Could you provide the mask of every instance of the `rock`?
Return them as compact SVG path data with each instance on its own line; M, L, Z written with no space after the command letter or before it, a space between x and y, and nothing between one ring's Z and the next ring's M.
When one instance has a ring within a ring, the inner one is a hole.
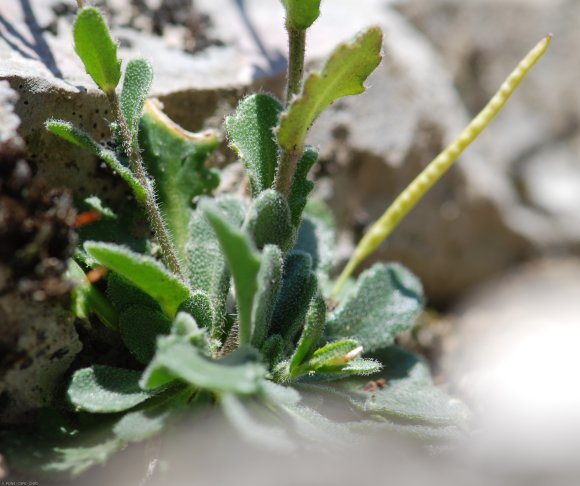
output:
M576 258L542 260L530 263L478 289L456 306L454 316L457 333L447 344L442 365L454 393L466 399L475 413L474 427L483 430L472 448L480 461L531 471L550 469L560 471L566 466L576 464L580 433L580 394L576 385L580 361L578 350L580 311L579 291L580 260Z
M65 373L75 357L82 347L74 327L72 314L56 304L34 302L13 293L0 297L0 345L2 352L0 362L0 423L15 423L26 419L26 414L34 409L49 405L55 396L55 391L61 383Z

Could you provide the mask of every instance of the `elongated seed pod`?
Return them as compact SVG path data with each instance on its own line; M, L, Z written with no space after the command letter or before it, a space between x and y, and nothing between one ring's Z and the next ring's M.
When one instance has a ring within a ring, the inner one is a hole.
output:
M333 291L333 296L337 296L345 282L360 263L368 256L384 241L407 214L427 192L447 171L461 154L479 135L490 123L500 111L522 80L546 51L551 41L552 35L548 35L537 44L525 57L503 83L498 91L483 109L469 124L454 141L435 158L408 186L395 200L382 216L377 220L360 241L351 258L337 281Z

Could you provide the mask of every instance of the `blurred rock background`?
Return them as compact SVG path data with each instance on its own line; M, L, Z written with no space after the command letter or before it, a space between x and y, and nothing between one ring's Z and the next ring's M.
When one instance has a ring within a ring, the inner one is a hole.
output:
M424 282L429 305L449 313L444 328L450 334L443 368L454 369L454 349L462 355L479 341L477 328L509 325L500 315L506 308L515 308L518 323L548 326L562 317L551 311L554 295L574 295L552 283L573 283L573 273L554 280L551 268L576 268L580 247L580 97L577 79L580 68L580 1L566 0L322 0L322 15L309 34L308 63L318 66L335 45L369 24L378 24L385 30L385 60L370 80L366 94L338 102L314 125L309 142L320 148L321 160L316 173L318 195L330 205L337 221L339 241L338 264L343 263L362 234L418 172L459 132L469 119L479 111L524 54L549 31L555 35L551 48L495 121L366 264L379 260L399 260L418 274ZM234 109L239 98L252 89L282 93L286 51L281 6L277 0L101 0L92 2L105 10L121 43L121 55L125 59L141 55L152 61L156 76L152 95L160 97L169 115L190 130L221 126L223 117ZM113 202L126 198L124 187L93 158L45 132L42 124L50 116L72 120L103 141L109 136L103 119L109 116L106 103L84 71L72 48L71 26L76 8L74 0L17 0L0 4L0 75L18 95L14 110L21 120L19 133L26 143L34 174L52 185L72 188L75 198L96 193ZM243 184L225 142L212 163L230 167L225 185ZM580 307L569 297L564 319L580 323ZM458 391L469 375L471 391L478 380L467 372L451 378ZM521 263L549 258L548 262L517 269ZM496 305L500 294L510 298L510 304ZM489 289L497 286L499 294L489 299ZM454 326L468 330L455 336ZM433 332L425 345L433 346Z

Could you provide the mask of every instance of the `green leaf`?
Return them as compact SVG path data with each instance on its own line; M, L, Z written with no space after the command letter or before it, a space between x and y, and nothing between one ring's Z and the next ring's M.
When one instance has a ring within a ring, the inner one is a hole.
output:
M170 318L174 317L179 307L190 295L189 289L160 263L153 258L135 253L124 247L108 243L86 242L83 246L87 252L100 263L122 276L155 299L159 304L166 315Z
M132 190L137 200L143 202L146 200L147 194L146 190L137 180L129 169L120 162L114 152L105 148L98 143L84 131L74 126L70 122L59 120L50 119L46 123L47 130L73 144L86 149L100 158L127 183Z
M116 310L100 291L96 287L90 283L81 267L73 260L70 260L67 269L66 278L73 282L74 287L71 293L71 308L76 317L83 319L88 320L90 313L94 312L105 325L111 329L117 329L119 316Z
M288 340L292 340L302 325L308 310L310 302L316 290L317 283L315 274L311 271L312 261L310 255L300 252L292 252L287 256L284 267L283 282L278 298L274 314L272 332L281 334Z
M275 174L279 149L274 137L273 130L277 124L279 115L283 108L280 102L271 96L264 94L253 94L243 99L237 108L235 114L226 118L225 126L231 146L241 159L247 170L252 190L252 196L256 197L259 193L271 187Z
M189 314L185 312L179 312L171 325L171 333L176 336L184 338L188 342L196 346L204 352L209 354L211 350L211 343L206 330L199 327L195 319Z
M199 290L193 292L190 298L181 305L180 310L186 312L192 316L199 325L210 330L214 320L213 309L211 301L206 292Z
M134 285L128 280L115 272L109 272L107 276L107 285L106 294L109 301L113 303L115 307L118 311L123 311L132 306L141 306L156 310L161 310L161 308L155 299Z
M74 35L75 49L82 61L87 72L101 89L108 94L113 93L121 77L121 62L117 56L117 44L111 37L109 29L100 11L92 7L83 7L79 12L74 24Z
M269 363L275 366L281 361L285 358L288 344L280 334L275 334L268 337L262 346L261 351L264 358L264 362Z
M328 275L334 262L335 234L331 225L319 217L312 215L306 215L303 219L298 232L298 236L292 251L301 251L307 253L311 256L313 269L319 276L319 278L328 279Z
M212 301L214 320L210 333L213 338L221 339L225 328L226 302L230 286L230 275L225 258L218 240L202 209L198 208L194 213L189 229L189 241L187 247L187 263L188 278L193 289L205 291ZM242 226L245 214L244 204L237 198L230 196L223 196L212 200L220 209L223 216L227 218L230 224L238 228Z
M143 159L149 174L155 181L155 186L158 202L167 225L180 260L187 262L186 246L190 235L188 230L193 214L193 201L196 197L210 193L219 185L219 174L216 170L206 167L206 160L219 144L217 133L211 130L201 133L193 133L185 130L167 117L153 100L147 100L142 118L139 136Z
M309 359L312 353L321 340L324 331L324 327L326 319L326 304L320 292L317 292L311 302L306 319L306 323L304 327L299 341L293 356L290 362L290 373L292 374L305 360Z
M127 348L135 357L140 362L144 364L148 364L155 354L157 338L159 335L168 334L171 328L171 320L159 311L148 307L137 305L131 305L121 312L119 319L119 327L122 339Z
M153 79L153 70L151 65L146 59L135 59L128 62L125 70L124 83L120 98L121 108L131 133L134 137L138 134L139 123L143 110L144 103L149 93Z
M286 25L290 28L300 30L306 30L313 24L320 14L320 4L321 0L282 0L286 11Z
M308 361L306 365L309 369L315 370L320 368L346 365L351 360L347 357L349 353L357 349L360 345L356 340L343 340L330 343L316 350Z
M282 271L283 261L282 254L279 248L273 245L267 245L262 252L261 265L257 276L258 286L253 303L252 314L252 345L259 349L268 334L273 314L282 277Z
M293 99L288 108L281 116L277 136L279 144L285 151L293 153L301 152L308 129L324 109L340 97L359 94L365 91L364 82L378 65L381 59L382 33L378 27L373 27L358 35L353 41L339 45L331 55L321 72L315 72L309 75L304 84L302 93L297 97Z
M401 420L413 423L444 425L463 425L469 417L469 412L463 403L447 395L433 384L428 367L420 358L409 352L393 346L374 356L384 364L384 371L366 378L351 378L333 383L327 390L345 397L358 409L372 415L376 415L392 420ZM369 378L375 381L381 379L386 380L383 387L368 388Z
M215 232L227 261L235 283L236 299L239 322L239 341L242 345L250 343L252 334L252 310L254 298L258 289L258 274L261 262L259 255L245 232L230 224L227 219L215 205L204 204L204 208L206 216Z
M182 340L172 336L160 340L157 353L154 359L145 371L141 382L144 388L153 388L168 382L172 376L196 387L222 393L251 394L257 393L267 372L262 365L253 361L237 362L232 357L237 351L228 356L231 360L212 360L204 356L197 348Z
M302 215L310 194L314 187L314 183L310 180L307 177L311 169L317 161L318 153L313 147L307 146L302 156L298 162L296 171L288 199L288 202L292 217L292 223L296 229L300 226Z
M254 200L250 209L245 227L251 236L258 249L262 249L267 244L271 244L279 246L283 250L287 250L292 241L294 232L291 220L290 209L283 195L271 189L267 189L260 193Z
M326 337L331 340L350 338L356 339L364 348L365 352L381 349L391 345L398 334L411 328L422 309L423 301L422 287L418 279L406 269L398 264L376 264L370 269L362 273L354 289L341 303L333 313L326 325Z
M67 391L67 396L70 402L79 410L95 413L113 413L127 410L143 402L153 396L152 392L142 390L139 385L139 381L141 373L137 371L117 368L101 365L96 365L89 368L83 368L75 372Z

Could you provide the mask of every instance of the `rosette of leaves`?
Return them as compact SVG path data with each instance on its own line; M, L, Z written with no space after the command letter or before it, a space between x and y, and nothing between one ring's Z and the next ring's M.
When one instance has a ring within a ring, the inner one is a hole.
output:
M203 164L218 142L214 134L192 135L168 120L153 102L145 102L152 78L150 66L142 59L127 63L119 108L132 137L128 141L115 121L116 148L105 148L66 121L49 121L46 126L52 132L97 154L126 182L146 210L150 187L154 187L155 203L171 237L180 273L163 263L151 241L130 237L124 212L111 210L95 197L85 202L101 219L81 230L81 245L69 271L77 283L72 307L78 317L111 328L134 363L127 369L101 363L74 370L66 391L68 425L36 430L34 446L12 436L4 450L16 465L24 449L40 460L40 471L63 474L79 474L131 442L150 438L188 409L216 402L233 425L251 440L285 449L293 447L289 426L309 441L327 445L367 427L391 429L434 440L460 429L467 415L463 406L433 386L426 364L417 357L395 347L396 335L411 328L424 303L419 280L399 264L378 264L363 273L330 309L325 298L333 252L332 223L325 213L307 200L314 184L307 177L318 156L315 149L305 145L307 130L324 108L340 97L363 92L365 80L380 62L382 39L380 30L372 27L350 42L338 46L320 72L309 74L300 93L286 105L271 95L257 93L242 100L235 113L226 119L225 127L231 145L244 164L252 187L249 201L230 196L206 197L217 185L218 175ZM115 45L98 10L82 8L75 27L78 52L96 83L111 97L122 75ZM335 423L302 399L306 393L337 402L358 417L358 423ZM143 159L147 179L139 178L127 157L127 144L133 144ZM99 266L108 269L106 279L93 285L84 273ZM293 164L289 185L280 182L287 163ZM91 438L89 447L82 439L88 434ZM97 41L102 48L90 48Z

